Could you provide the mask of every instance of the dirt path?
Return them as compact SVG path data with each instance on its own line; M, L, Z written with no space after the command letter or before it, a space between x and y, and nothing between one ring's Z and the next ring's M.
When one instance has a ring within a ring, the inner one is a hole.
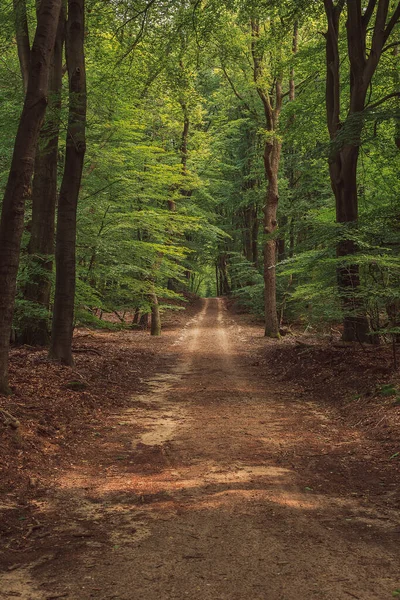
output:
M385 600L400 586L399 531L396 512L391 504L372 505L349 476L347 493L336 497L330 490L330 480L335 477L335 461L329 461L330 436L336 427L327 413L306 402L295 402L285 389L274 390L246 354L246 332L227 315L222 300L210 298L171 347L171 357L180 356L169 372L151 380L148 394L132 398L131 409L113 416L105 436L96 438L85 460L60 474L56 488L38 504L43 521L54 523L51 529L32 534L32 544L38 547L36 564L18 564L0 578L0 598L31 600L54 599L183 600L307 600L311 598L330 600ZM314 481L314 465L322 456L327 456L328 472ZM345 454L354 439L345 437L334 443Z

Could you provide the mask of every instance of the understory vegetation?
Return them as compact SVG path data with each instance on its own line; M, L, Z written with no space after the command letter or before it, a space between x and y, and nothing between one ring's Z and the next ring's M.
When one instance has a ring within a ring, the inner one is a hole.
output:
M133 326L144 325L151 314L151 334L160 334L162 310L176 305L186 292L202 296L232 295L243 307L265 319L265 335L278 339L283 329L294 324L320 331L340 330L344 340L365 343L392 342L394 349L400 338L400 25L400 4L392 0L327 0L319 2L152 0L40 0L17 0L1 3L0 60L0 189L4 197L0 233L0 391L8 392L7 361L10 340L33 345L49 346L51 358L72 365L72 334L74 325L103 326L102 313L130 314Z

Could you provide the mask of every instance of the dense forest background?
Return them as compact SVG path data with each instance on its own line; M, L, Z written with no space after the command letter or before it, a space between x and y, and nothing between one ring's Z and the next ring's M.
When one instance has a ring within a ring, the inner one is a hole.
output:
M265 318L265 334L276 338L291 324L327 331L340 327L344 340L364 343L397 342L400 335L400 181L398 176L400 163L400 4L391 0L328 0L313 2L162 0L67 0L17 0L1 3L0 60L0 188L4 197L0 235L0 388L7 392L7 358L10 336L19 343L49 345L51 357L72 364L71 337L75 324L109 327L101 318L102 312L133 312L134 326L151 315L151 333L160 334L160 311L174 303L186 291L205 296L232 295L247 309Z

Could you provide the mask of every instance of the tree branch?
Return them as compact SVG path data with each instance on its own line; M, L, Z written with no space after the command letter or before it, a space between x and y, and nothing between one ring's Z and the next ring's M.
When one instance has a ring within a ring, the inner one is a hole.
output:
M375 8L377 0L369 0L369 2L364 14L362 18L363 25L366 30L367 28L370 20Z
M365 28L363 27L361 9L361 0L348 0L347 16L347 30L348 54L352 72L352 79L360 75L364 69L366 61L366 37Z
M374 63L378 61L385 41L385 28L386 20L388 12L389 4L389 0L379 0L375 20L375 24L373 30L370 58L376 56L374 59Z
M260 84L259 81L262 75L262 56L259 56L257 52L257 41L259 37L259 22L255 19L251 19L251 32L252 36L251 47L251 51L253 62L253 79L259 96L262 102L264 110L264 113L268 130L273 130L273 112L269 95Z
M241 101L244 106L249 112L254 113L255 111L251 109L249 105L243 97L237 90L232 80L228 74L225 67L221 64L221 69L224 73L225 77L229 84L235 96Z
M390 49L400 45L400 41L398 41L389 44L383 48L382 53L383 53Z
M303 85L304 85L319 74L319 73L317 70L315 73L311 74L308 76L303 80L297 84L296 85L296 90L300 91ZM290 89L282 94L282 98L283 98L287 97L290 93Z
M379 100L372 104L367 106L365 110L371 110L379 106L388 100L392 98L396 98L396 97L400 98L400 92L393 92L389 94L388 94Z
M132 16L125 20L115 31L114 35L117 35L119 32L121 30L127 25L131 22L138 18L138 17L143 15L147 16L147 13L151 7L155 2L155 0L150 0L148 4L141 10L137 12Z
M386 42L392 31L395 25L399 22L400 18L400 2L399 2L394 12L385 29L384 36L384 43Z

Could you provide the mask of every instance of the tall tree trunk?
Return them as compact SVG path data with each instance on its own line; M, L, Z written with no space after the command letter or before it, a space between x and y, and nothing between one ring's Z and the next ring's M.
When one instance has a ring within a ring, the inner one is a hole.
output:
M22 343L45 346L49 343L49 320L48 316L50 301L51 284L50 277L53 265L55 222L55 215L57 190L58 143L60 122L63 49L64 40L65 18L63 9L61 9L59 22L52 60L49 83L49 103L44 124L41 129L38 146L36 153L32 191L32 210L31 233L28 249L30 260L29 266L33 267L27 284L24 290L24 299L41 306L48 314L33 322L31 318L26 320L19 338Z
M393 56L395 57L396 71L395 69L394 83L396 88L399 89L400 87L400 43L400 32L397 37L398 45L395 46L393 50ZM395 133L394 140L397 147L400 151L400 118L395 119ZM400 98L397 101L397 110L400 111Z
M56 246L56 282L50 352L51 357L67 365L73 365L72 346L76 276L76 222L77 206L86 147L85 133L86 123L86 84L84 50L84 20L85 0L68 0L68 17L66 29L66 52L69 83L69 114L64 172L60 192L57 221Z
M243 251L244 255L249 262L252 262L252 231L251 206L248 206L242 210L240 214L243 215Z
M379 62L385 45L400 17L400 2L394 5L392 16L387 20L390 3L386 0L370 0L363 11L361 0L340 0L335 4L330 0L324 0L328 29L326 35L326 101L327 123L332 144L329 162L331 185L336 201L336 222L356 227L358 218L357 167L366 99L366 95ZM371 341L364 305L360 297L360 281L358 265L347 259L346 264L339 264L337 272L339 294L341 298L343 313L343 339L347 341ZM350 65L350 81L349 110L344 122L341 122L341 91L339 41L340 15L347 4L347 21L346 25L348 57ZM337 248L337 258L354 255L357 250L355 242L351 238L339 241ZM371 30L371 38L367 55L367 34ZM338 137L340 131L345 139L339 141ZM376 106L383 102L384 98L374 105Z
M218 298L221 294L220 289L220 283L219 274L218 263L216 263L215 268L216 286L216 294Z
M288 163L287 175L289 190L291 191L295 190L297 177L296 177L293 163L294 151L293 145L291 145L286 149L286 153L288 156ZM289 81L289 101L292 102L295 100L296 89L295 80L295 71L293 63L290 68ZM286 237L285 233L278 238L278 261L281 261L285 259L287 251ZM293 30L292 47L292 53L294 57L297 54L298 50L298 22L295 21ZM283 227L290 227L287 215L283 215L281 219L281 223ZM293 127L295 122L295 116L293 113L288 120L288 127ZM289 253L291 247L289 238ZM282 315L279 320L282 321Z
M228 277L227 266L227 257L225 253L220 255L218 259L217 268L219 275L219 291L218 295L225 296L229 295L231 291Z
M357 173L357 166L359 151L359 146L345 146L329 164L332 187L336 202L336 219L338 223L349 224L356 224L358 220ZM360 285L359 268L357 264L352 264L347 261L344 265L339 264L337 271L338 286L343 312L343 333L342 337L344 341L354 341L365 342L369 341L369 325L364 310L364 305L358 296ZM338 259L354 255L358 249L353 239L343 239L338 242L336 250Z
M159 307L158 299L156 294L153 293L149 296L151 304L151 328L150 332L152 336L161 336L161 321Z
M8 353L14 306L17 274L19 262L20 244L24 226L24 217L25 199L29 193L34 164L35 154L40 130L46 110L50 62L55 40L61 4L61 0L42 0L39 11L36 32L31 52L31 65L26 96L16 136L11 166L4 197L0 225L0 279L2 283L0 290L0 392L7 393L9 389L8 382Z
M264 170L267 183L264 211L264 233L268 236L264 244L264 296L265 318L265 337L280 338L276 296L276 262L277 246L275 235L278 226L277 219L277 213L279 197L278 192L278 174L282 143L277 135L278 122L282 106L282 73L278 74L273 85L273 94L266 88L263 47L259 45L260 29L258 19L251 19L251 26L252 39L251 48L253 63L253 79L259 96L262 102L265 119L265 127L269 134L264 143Z
M264 159L268 181L268 185L264 213L264 231L268 237L264 245L264 282L265 336L275 338L279 338L279 324L277 311L276 292L276 276L277 244L275 239L270 237L276 232L278 226L277 221L277 213L279 197L278 194L278 174L281 149L281 142L275 137L272 144L266 144Z

